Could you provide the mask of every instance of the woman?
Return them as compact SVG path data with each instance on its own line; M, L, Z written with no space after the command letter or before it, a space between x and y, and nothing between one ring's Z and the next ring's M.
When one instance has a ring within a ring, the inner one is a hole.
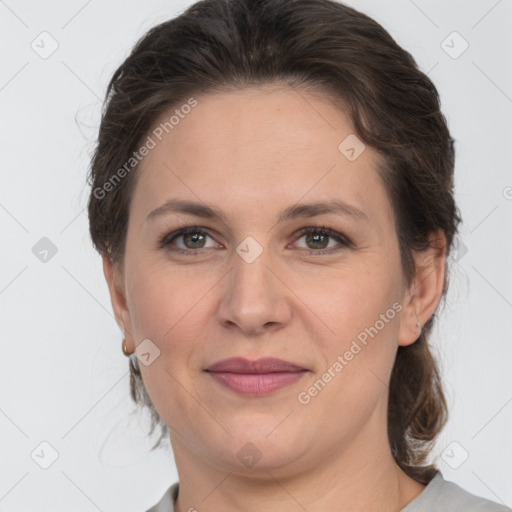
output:
M290 1L207 0L196 3L181 15L150 30L112 77L91 170L90 229L95 248L100 252L117 322L124 332L123 352L130 357L132 399L150 409L154 427L170 438L179 478L150 511L400 511L511 510L473 495L447 480L426 460L433 442L446 421L446 406L438 371L427 343L438 307L448 288L447 259L461 219L453 195L454 148L434 85L379 24L353 9L329 0Z

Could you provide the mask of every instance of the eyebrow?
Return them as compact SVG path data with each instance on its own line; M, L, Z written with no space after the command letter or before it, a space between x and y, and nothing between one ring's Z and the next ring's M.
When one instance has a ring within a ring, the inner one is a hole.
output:
M311 217L329 213L339 215L352 217L357 220L369 221L367 215L361 210L354 206L339 200L331 200L331 201L292 205L281 212L277 219L276 224L278 224L288 220ZM226 215L221 209L199 202L176 199L169 199L163 204L148 214L145 220L150 221L158 217L171 213L177 213L217 220L226 223Z

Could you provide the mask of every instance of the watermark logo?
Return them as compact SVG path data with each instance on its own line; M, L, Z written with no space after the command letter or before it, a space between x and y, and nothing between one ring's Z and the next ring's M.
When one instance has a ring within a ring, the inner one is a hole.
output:
M263 249L259 243L251 236L247 236L237 247L236 250L237 254L249 264L253 262L260 256L263 251Z
M42 31L31 43L31 47L39 56L41 58L45 60L47 59L58 49L59 45L56 39L52 35L45 31Z
M256 463L260 460L262 456L262 452L251 442L247 442L237 453L238 458L246 467L250 468L254 467Z
M441 457L446 464L453 469L457 469L469 458L469 454L465 448L461 444L456 441L452 441L442 452Z
M354 134L350 134L339 144L338 149L350 162L354 161L363 153L366 148L363 142Z
M461 34L456 31L452 31L441 43L441 48L453 59L457 59L469 48L469 43L463 38Z
M468 248L457 235L454 239L452 247L453 247L451 254L451 258L452 258L454 262L458 262L466 255L468 251Z
M42 237L32 248L32 252L36 258L37 258L43 263L47 263L57 254L58 250L57 246L47 237Z
M144 366L148 366L152 364L160 355L160 350L156 344L149 339L144 339L137 347L135 350L135 354L137 358Z
M49 443L45 441L43 441L32 451L30 455L33 460L37 465L43 469L47 469L58 459L59 455L58 451Z

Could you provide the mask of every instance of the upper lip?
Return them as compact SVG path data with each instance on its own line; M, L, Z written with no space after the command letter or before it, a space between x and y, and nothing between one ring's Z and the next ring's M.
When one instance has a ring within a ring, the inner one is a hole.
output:
M294 372L303 371L306 369L302 367L287 361L275 358L263 358L255 360L250 360L238 357L218 361L207 368L206 371L217 372L244 373L262 373L285 372Z

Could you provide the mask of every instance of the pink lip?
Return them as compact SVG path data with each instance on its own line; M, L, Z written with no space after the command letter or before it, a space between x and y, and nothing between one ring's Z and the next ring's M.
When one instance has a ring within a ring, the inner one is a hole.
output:
M248 396L260 396L268 394L283 388L299 380L307 370L299 366L289 362L273 358L265 358L252 361L242 358L232 358L217 362L206 369L206 370L216 381L230 389L240 394Z

